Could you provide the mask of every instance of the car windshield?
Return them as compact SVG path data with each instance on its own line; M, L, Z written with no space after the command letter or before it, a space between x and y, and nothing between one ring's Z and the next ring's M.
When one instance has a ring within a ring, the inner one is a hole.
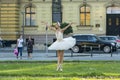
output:
M96 39L101 40L102 40L100 37L96 36L95 35Z
M96 36L88 36L88 41L97 41L97 40Z
M76 38L77 41L83 41L84 39L84 41L88 40L87 36L80 35L76 35L72 37L75 38Z
M118 37L117 35L117 39L120 39L119 35Z
M99 36L100 39L105 40L116 40L120 39L120 37L118 36Z
M106 37L98 37L103 40L108 40L108 38Z

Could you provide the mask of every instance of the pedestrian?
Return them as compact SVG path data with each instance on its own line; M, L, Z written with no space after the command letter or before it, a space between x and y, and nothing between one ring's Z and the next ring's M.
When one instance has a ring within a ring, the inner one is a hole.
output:
M23 39L21 34L20 36L17 40L17 46L18 50L17 59L18 59L19 52L20 54L20 59L22 59L22 55L23 45Z
M30 35L27 41L27 47L28 59L32 59L33 47L33 41Z
M61 29L60 27L60 23L58 22L54 25L56 26L50 25L50 26L46 23L45 22L46 26L47 27L52 30L55 31L56 38L57 40L52 44L48 47L48 50L56 50L57 52L58 61L57 62L57 69L55 70L59 71L63 71L62 66L64 54L64 50L67 50L71 48L75 45L76 41L75 39L71 37L65 38L63 38L63 33L66 29L72 25L72 23L69 23L65 28Z
M0 38L0 47L3 47L3 41L1 37Z

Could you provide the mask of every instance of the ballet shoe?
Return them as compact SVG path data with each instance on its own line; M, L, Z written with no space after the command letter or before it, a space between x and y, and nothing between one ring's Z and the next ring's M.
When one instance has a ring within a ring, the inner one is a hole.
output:
M61 73L63 70L61 67L60 69Z
M60 65L58 65L56 71L59 71L60 69Z
M57 71L63 71L61 64L59 65L58 66L56 70Z
M60 69L58 70L63 71L62 66L63 65L60 65Z

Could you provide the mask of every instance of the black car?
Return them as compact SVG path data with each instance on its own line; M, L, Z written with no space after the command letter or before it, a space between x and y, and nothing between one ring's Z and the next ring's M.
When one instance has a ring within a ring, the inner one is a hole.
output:
M119 47L120 49L120 37L118 36L99 36L100 39L112 42L115 42L118 49Z
M72 52L77 53L81 52L80 53L85 51L96 50L101 50L105 52L106 53L108 53L113 52L117 50L116 45L117 44L113 42L109 42L102 40L97 36L93 34L78 34L71 36L76 39L76 45L71 49L72 51Z

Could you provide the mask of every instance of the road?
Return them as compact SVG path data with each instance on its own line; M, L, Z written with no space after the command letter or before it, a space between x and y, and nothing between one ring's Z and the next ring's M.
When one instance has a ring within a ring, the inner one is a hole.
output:
M31 55L33 56L32 59L28 59L27 56L26 48L23 52L23 58L21 59L16 59L15 55L13 53L13 48L0 48L0 61L9 61L7 60L12 61L17 60L32 61L57 61L56 52L57 51L48 51L48 53L47 53L43 50L34 50L33 54ZM88 53L89 52L85 53L73 53L73 56L71 56L71 52L69 51L65 51L64 56L64 61L88 61L92 60L90 61L99 60L107 60L111 61L112 60L119 61L120 59L120 50L119 50L116 52L112 53L112 56L111 53L107 53L107 54L102 52L90 52ZM92 57L91 54L91 53L92 53Z

